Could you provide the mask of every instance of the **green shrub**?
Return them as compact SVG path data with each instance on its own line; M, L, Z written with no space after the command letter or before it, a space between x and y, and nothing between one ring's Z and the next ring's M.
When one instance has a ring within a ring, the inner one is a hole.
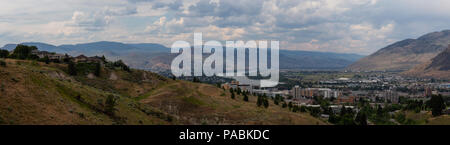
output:
M113 115L115 110L116 110L115 107L117 104L117 98L115 96L111 95L110 95L106 98L105 103L105 110L104 110L107 114L112 115Z
M0 66L5 67L6 67L6 62L2 60L0 60Z
M39 66L39 65L36 61L32 61L31 64L33 66Z
M95 76L100 77L101 70L101 66L100 63L95 63L94 74Z
M265 108L268 108L269 107L269 103L267 99L264 99L264 100L263 104Z
M282 108L286 108L287 106L286 102L285 102L282 104Z
M81 112L76 113L78 114L80 118L85 118L85 114Z
M2 117L0 115L0 124L4 124L5 123Z
M68 66L68 70L69 74L73 75L82 74L87 74L92 73L96 76L99 77L101 73L101 67L100 63L77 63L69 62Z
M16 83L20 81L19 80L15 78L11 78L12 81Z
M121 60L120 60L113 62L109 62L105 64L106 67L113 68L117 67L120 68L125 71L129 72L131 71L129 67L130 66L128 66Z
M166 121L171 122L173 121L173 118L171 116L167 116Z
M4 50L0 49L0 58L4 58L8 57L9 53L9 51L8 50Z
M95 63L77 63L75 64L76 72L82 74L94 73L94 72L96 68L96 67Z
M248 94L244 94L243 100L247 102L249 101L249 99L247 95Z
M72 76L73 76L77 75L77 71L74 63L70 61L69 60L68 67L68 74Z

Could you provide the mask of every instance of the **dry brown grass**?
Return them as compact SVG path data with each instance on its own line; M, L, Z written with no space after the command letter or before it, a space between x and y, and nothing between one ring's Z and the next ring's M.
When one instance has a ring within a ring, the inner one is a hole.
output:
M426 69L432 62L430 61L428 61L424 63L416 66L413 68L407 71L401 73L402 75L416 77L425 78L429 78L446 79L450 79L450 71L442 71L435 68Z
M187 124L279 124L283 125L292 124L327 124L322 121L311 116L309 114L289 112L287 108L282 108L270 102L269 108L256 107L256 97L252 96L249 97L249 102L243 101L243 96L237 95L236 99L231 99L229 92L211 85L195 83L183 81L178 81L164 87L156 89L146 98L140 100L140 102L160 109L169 112L179 119L180 123Z
M256 97L250 96L250 102L244 102L241 96L237 96L234 100L230 98L229 92L211 85L181 81L174 81L149 72L134 70L130 73L117 70L103 69L100 77L95 77L90 79L83 75L72 77L65 73L66 65L52 63L48 64L37 62L6 59L7 67L0 67L0 124L124 124L326 124L326 123L307 114L289 112L286 108L282 108L271 103L268 109L256 107ZM103 103L108 95L117 95L119 99L114 116L109 115L102 112ZM118 78L113 80L109 79L111 73L115 73Z
M428 119L428 123L426 124L431 125L450 125L450 116L448 115L443 115L441 116Z

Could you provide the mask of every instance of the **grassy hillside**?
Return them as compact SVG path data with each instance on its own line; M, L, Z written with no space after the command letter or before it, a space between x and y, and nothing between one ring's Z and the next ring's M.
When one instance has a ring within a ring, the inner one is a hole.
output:
M402 111L398 113L397 113L395 118L398 123L405 125L450 125L449 123L450 121L450 116L446 115L444 115L433 117L431 111L423 111L419 112L409 111ZM403 117L398 117L401 116Z
M112 124L148 124L152 125L165 124L326 124L326 123L307 114L289 112L286 108L282 108L271 103L267 109L256 107L256 97L250 96L250 102L242 102L242 96L237 96L234 100L230 98L229 92L211 85L168 79L153 73L134 69L130 72L102 67L101 72L98 77L87 71L79 72L77 76L68 76L67 71L67 65L52 63L48 64L32 61L5 59L6 66L0 66L0 124ZM114 98L117 102L113 113L107 111L107 98Z

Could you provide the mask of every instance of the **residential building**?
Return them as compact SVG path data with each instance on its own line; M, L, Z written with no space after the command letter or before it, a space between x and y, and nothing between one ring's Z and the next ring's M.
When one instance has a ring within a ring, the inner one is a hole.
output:
M302 97L300 93L301 89L300 91L301 87L300 89L299 85L296 85L293 89L292 87L291 93L292 97L297 98L298 98Z

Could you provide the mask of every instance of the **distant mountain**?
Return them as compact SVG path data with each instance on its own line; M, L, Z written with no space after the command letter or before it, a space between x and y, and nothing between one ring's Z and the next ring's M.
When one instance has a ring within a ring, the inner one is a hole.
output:
M99 41L101 42L86 43L82 44L68 45L61 45L58 47L63 48L69 50L74 50L91 51L121 51L129 49L135 49L135 48L129 45L122 43L117 42Z
M166 70L170 68L170 64L172 59L178 55L174 54L170 54L170 49L162 45L153 43L145 43L129 44L117 42L100 41L100 42L87 43L70 45L64 45L56 46L48 44L32 42L33 43L21 43L25 45L37 46L40 50L56 52L62 54L66 53L73 56L84 54L88 56L103 55L109 59L112 60L122 59L129 65L134 68L137 68L156 71ZM364 56L353 54L347 54L324 52L298 51L285 50L280 50L280 69L343 69ZM3 47L3 49L13 50L17 44L8 44Z
M169 50L170 49L160 44L150 43L139 43L137 44L127 44L129 45L142 50L150 50L154 52L168 52Z
M14 50L16 48L17 44L7 44L1 48L0 49L2 49L10 51Z
M429 77L433 78L450 79L450 44L447 49L440 53L435 57L429 61L417 66L410 70L403 73L403 74L411 76L420 77Z
M53 52L61 52L62 50L57 47L56 46L44 43L36 42L24 42L26 43L22 43L20 44L31 46L35 46L39 48L40 49ZM17 45L18 44L9 44L5 45L2 49L3 49L10 50L8 51L14 50Z
M346 54L336 53L322 52L300 51L280 50L280 68L285 69L342 69L363 57L363 56L355 54Z
M115 58L117 57L119 52L121 53L133 51L138 49L138 48L122 43L117 42L99 41L101 42L86 43L82 44L68 45L63 45L57 46L67 51L64 53L67 53L71 55L78 55L82 54L91 55L108 55Z
M450 44L450 30L444 30L446 31L436 32L430 33L422 36L417 39L408 39L400 41L381 49L375 53L360 60L351 65L346 69L354 71L403 71L411 69L415 66L426 62L438 55L441 52L446 49L448 44Z

